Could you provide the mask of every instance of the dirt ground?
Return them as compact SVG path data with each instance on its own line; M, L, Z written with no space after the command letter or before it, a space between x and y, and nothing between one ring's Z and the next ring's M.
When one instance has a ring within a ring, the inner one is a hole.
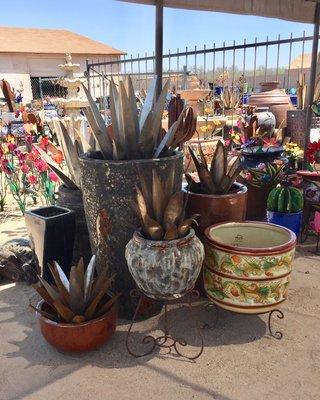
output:
M283 340L271 338L266 331L267 316L244 316L222 311L215 326L215 310L206 310L204 301L195 304L196 315L202 325L213 325L201 330L206 345L202 356L194 362L157 352L145 357L136 359L128 354L125 344L127 321L120 321L115 336L101 349L87 354L73 355L60 353L45 342L40 332L35 315L28 307L29 302L36 303L37 298L32 289L23 283L15 284L0 281L0 400L28 399L33 400L69 399L84 400L126 399L179 400L199 399L232 400L257 400L262 399L285 400L320 400L320 267L319 258L311 252L314 248L314 238L308 245L298 249L294 264L289 300L281 307L286 317L282 320L273 317L273 327L283 332ZM192 345L185 350L192 354L200 348L193 326L194 321L185 304L179 304L169 310L169 317L175 328L174 333L185 338ZM12 215L2 219L0 227L0 244L13 237L26 235L23 218ZM138 344L144 334L163 322L163 315L137 324L130 343L136 351L142 349Z

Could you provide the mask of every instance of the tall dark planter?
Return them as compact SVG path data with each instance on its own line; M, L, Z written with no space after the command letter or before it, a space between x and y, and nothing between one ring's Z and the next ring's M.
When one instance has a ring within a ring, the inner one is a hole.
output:
M81 257L83 257L86 265L88 265L92 255L88 230L85 215L82 194L81 190L77 189L71 189L63 185L60 185L58 193L59 195L56 204L59 206L67 208L75 212L75 235L73 251L73 263L77 263Z
M54 283L48 266L53 260L57 261L68 277L71 266L74 241L75 221L75 213L68 209L55 206L48 206L26 211L25 216L26 225L32 248L34 252L39 271L44 278L50 283Z
M248 184L248 196L247 205L246 220L255 221L264 221L266 217L266 213L267 201L268 196L273 187L256 187Z
M107 268L111 273L116 273L114 290L122 292L120 300L120 315L131 318L137 303L130 296L130 292L136 286L129 272L125 257L125 246L132 237L134 230L140 227L140 222L133 208L132 204L136 198L135 184L139 183L139 172L149 182L151 188L152 169L156 170L163 179L167 177L169 170L173 167L176 172L175 189L180 191L182 183L182 173L183 157L180 152L173 156L156 159L142 160L111 161L91 158L85 154L80 157L80 162L82 173L82 188L85 211L91 243L92 251L97 254L97 269Z

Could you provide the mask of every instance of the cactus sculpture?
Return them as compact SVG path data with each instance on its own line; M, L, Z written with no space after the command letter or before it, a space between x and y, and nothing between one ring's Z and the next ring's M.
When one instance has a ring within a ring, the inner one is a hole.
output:
M268 210L283 213L295 213L301 211L303 207L303 196L301 192L296 188L288 186L282 187L277 187L271 190L268 197L267 202L267 206Z

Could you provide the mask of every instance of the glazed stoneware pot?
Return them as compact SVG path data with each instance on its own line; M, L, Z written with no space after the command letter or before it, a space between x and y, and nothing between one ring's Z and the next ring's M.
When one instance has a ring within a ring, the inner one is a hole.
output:
M77 189L73 189L69 188L64 185L60 185L58 192L58 198L56 202L58 206L64 207L74 211L75 215L75 234L73 252L73 263L76 264L82 256L84 259L85 265L89 265L88 264L92 256L90 244L89 234L85 217L83 201L82 194L81 190Z
M25 222L32 250L34 251L36 264L41 275L48 283L53 283L53 279L50 271L47 264L53 261L57 261L68 277L72 262L75 228L75 214L72 210L56 206L47 206L29 210L25 212Z
M152 170L156 171L164 181L172 167L176 170L174 188L177 191L181 189L182 181L183 159L182 153L178 152L173 156L155 159L113 161L91 158L99 154L90 155L86 154L80 156L80 161L82 180L81 184L85 211L89 232L92 252L97 255L97 270L107 268L110 274L115 274L114 292L122 292L119 308L120 315L127 318L131 318L136 308L137 300L132 298L129 294L135 285L128 268L125 256L125 247L132 237L134 231L140 227L140 221L132 205L136 200L136 192L135 185L139 183L139 174L143 177L148 185L152 187Z
M218 224L207 228L205 235L206 239L205 248L206 254L204 272L204 282L207 295L210 300L221 308L239 313L252 314L268 312L278 307L287 297L291 271L296 242L296 236L292 231L276 225L258 222L243 222L239 223Z
M294 213L284 213L267 210L267 222L278 225L282 226L293 231L298 238L299 235L301 226L302 216L303 212L302 211Z
M186 215L190 216L193 214L200 214L200 218L197 218L198 226L196 230L199 237L202 237L206 228L211 225L221 222L235 221L236 222L245 220L247 203L247 187L239 183L235 183L229 193L224 195L216 195L200 194L189 191L185 192L187 196Z
M202 244L195 234L194 230L191 228L189 233L186 237L170 241L154 241L145 239L141 234L140 231L136 231L126 247L126 257L130 271L139 289L149 297L156 299L169 300L175 299L181 297L189 291L193 289L201 269L204 258L204 248Z
M96 349L104 344L114 333L116 329L117 319L117 305L116 302L107 313L98 318L78 324L56 322L38 314L41 332L46 341L60 351L69 352L84 352ZM46 311L50 306L42 300L38 305L39 309Z
M246 215L246 220L255 221L263 221L266 219L266 215L267 199L269 194L273 187L256 187L248 184L248 195Z

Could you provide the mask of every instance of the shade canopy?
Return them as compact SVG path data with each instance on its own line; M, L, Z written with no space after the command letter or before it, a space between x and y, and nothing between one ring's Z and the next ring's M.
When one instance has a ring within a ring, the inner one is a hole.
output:
M165 7L186 9L218 12L251 15L274 18L304 23L314 23L315 9L315 1L311 0L163 0L163 6ZM156 1L154 0L117 0L133 3L152 5L155 5Z

